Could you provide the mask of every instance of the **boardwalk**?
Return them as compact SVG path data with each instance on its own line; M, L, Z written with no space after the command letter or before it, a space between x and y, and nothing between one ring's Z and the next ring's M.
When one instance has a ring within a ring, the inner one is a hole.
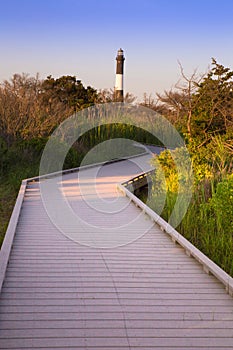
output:
M75 232L69 237L60 232L51 222L42 204L38 182L28 182L1 293L0 308L0 349L63 349L128 350L177 349L181 350L208 349L233 350L233 298L226 293L224 285L213 276L207 274L196 260L186 254L184 249L170 239L169 235L164 232L145 215L126 197L117 191L116 184L136 175L140 170L129 160L103 166L98 174L95 187L89 178L89 184L82 183L89 189L90 198L94 203L102 198L109 203L118 197L118 204L124 205L124 210L111 215L100 211L96 214L92 207L83 202L76 173L64 175L63 180L64 192L72 208L97 227L104 224L106 228L118 227L120 222L125 229L125 235L130 243L114 248L96 248L79 244L76 240ZM138 233L148 231L139 238L133 241L135 233L127 229L127 222L136 219L141 215L137 225ZM148 163L148 157L143 156L140 161ZM73 233L67 221L67 230Z

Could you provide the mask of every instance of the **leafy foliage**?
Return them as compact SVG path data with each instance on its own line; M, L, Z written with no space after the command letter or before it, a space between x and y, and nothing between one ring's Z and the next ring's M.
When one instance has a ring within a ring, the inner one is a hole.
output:
M0 87L0 136L9 146L20 140L28 140L34 138L48 137L55 128L64 120L75 112L94 104L97 98L97 91L93 88L89 86L85 88L79 79L78 81L75 76L65 76L55 79L51 76L47 77L44 81L40 80L38 76L34 77L30 77L25 74L15 74L10 81L5 81Z
M210 171L214 169L211 162L207 165L199 159L194 168L195 179L192 200L185 216L180 224L176 229L227 272L233 276L233 175L214 173ZM168 222L174 209L179 191L183 191L178 186L178 174L174 160L174 154L178 150L174 150L172 158L172 153L168 151L163 152L153 160L156 170L155 174L152 178L153 182L151 195L147 202L151 208L159 214ZM181 162L183 157L179 155ZM215 158L211 161L215 162Z
M68 110L70 114L71 113L88 107L94 104L97 98L97 91L93 88L89 86L86 89L81 82L81 80L77 80L75 76L63 76L59 78L55 79L51 76L48 76L46 80L42 84L42 97L43 103L51 108L54 104L58 104L63 107L64 110Z
M160 109L163 114L187 137L188 141L197 138L199 143L208 142L210 137L216 134L223 134L232 133L233 127L233 71L220 64L214 59L212 59L212 68L204 76L198 76L196 71L188 78L184 73L183 67L180 65L182 80L177 83L174 89L164 92L164 94L157 94L158 99L155 103L151 103L149 107L153 109Z
M193 99L196 102L194 110L193 127L193 132L196 134L202 133L206 138L210 134L217 133L222 134L227 132L227 130L232 128L233 124L233 80L232 82L233 72L228 68L226 68L222 65L218 64L216 60L212 58L212 63L213 67L207 75L199 85L196 94L194 94Z
M233 219L232 215L233 211L233 175L231 175L225 179L217 184L216 192L213 195L209 203L214 210L216 217L217 228L219 231L228 232L233 237Z

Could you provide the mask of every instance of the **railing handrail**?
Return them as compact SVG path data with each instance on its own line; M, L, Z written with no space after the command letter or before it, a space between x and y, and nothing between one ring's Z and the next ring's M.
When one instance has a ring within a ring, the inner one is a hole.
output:
M2 245L0 253L0 293L2 288L2 287L8 263L12 245L14 238L18 221L20 214L26 188L27 184L27 180L23 180L19 190L15 205L11 216L5 236Z
M131 159L143 156L150 153L145 151L145 152L131 156L127 157L122 157L118 159L114 159L96 163L84 165L85 166L81 166L74 168L63 170L42 175L39 175L31 178L25 179L29 182L30 181L38 181L41 179L46 179L54 177L61 175L67 174L80 171L98 166L102 166L106 164L114 163L122 161L129 159Z
M125 182L116 185L118 189L126 196L137 206L155 222L164 231L169 234L174 243L178 243L179 245L183 247L187 255L191 256L197 260L202 265L205 272L210 273L216 277L225 287L227 292L233 297L233 278L197 248L183 236L174 228L160 216L154 211L150 208L137 197L126 187ZM127 181L127 182L134 181L134 179L138 179L139 176L137 176Z
M128 186L134 184L132 183L136 183L136 182L141 180L146 177L147 177L155 172L154 168L153 170L152 170L145 172L141 173L136 176L135 177L123 182L122 184L121 182L121 185L127 188Z

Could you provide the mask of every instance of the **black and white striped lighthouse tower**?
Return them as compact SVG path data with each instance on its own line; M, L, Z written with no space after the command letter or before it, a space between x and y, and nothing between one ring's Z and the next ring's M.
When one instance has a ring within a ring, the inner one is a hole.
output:
M123 50L121 49L119 49L117 53L116 61L117 61L116 69L116 73L115 92L115 101L118 102L123 102L124 100L123 84L124 60L125 60Z

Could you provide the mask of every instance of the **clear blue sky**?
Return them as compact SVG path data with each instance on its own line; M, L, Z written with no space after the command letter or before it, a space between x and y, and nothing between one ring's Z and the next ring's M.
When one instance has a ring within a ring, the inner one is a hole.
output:
M227 0L50 0L9 0L0 2L0 42L1 46L0 65L0 81L8 79L15 73L25 72L34 75L38 72L43 79L50 74L56 77L63 75L76 75L83 82L85 86L90 85L98 89L113 88L115 81L115 59L117 50L121 47L125 50L125 89L142 99L143 93L153 94L171 88L179 78L179 70L177 59L181 62L186 73L190 75L196 67L201 72L205 72L211 61L211 57L216 58L219 63L233 69L233 0Z

